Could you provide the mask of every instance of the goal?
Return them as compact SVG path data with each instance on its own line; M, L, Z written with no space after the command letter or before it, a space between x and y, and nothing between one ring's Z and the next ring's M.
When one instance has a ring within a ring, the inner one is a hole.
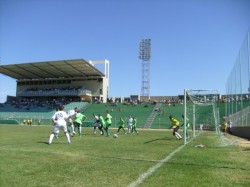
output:
M187 142L186 131L186 119L188 118L190 121L192 127L193 137L195 137L197 132L202 132L203 130L207 130L214 131L219 134L220 134L219 110L218 109L217 104L219 99L219 95L217 90L211 89L206 90L190 89L184 89L184 140L184 144L188 143Z

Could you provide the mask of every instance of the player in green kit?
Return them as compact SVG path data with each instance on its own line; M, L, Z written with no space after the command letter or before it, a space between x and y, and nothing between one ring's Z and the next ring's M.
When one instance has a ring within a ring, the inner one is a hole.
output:
M100 135L104 135L103 129L105 129L105 121L102 115L101 114L97 115L99 116L99 121L101 126L100 127L101 130L102 128L101 132L102 130L102 134Z
M138 135L138 133L137 129L136 131L137 121L135 117L133 117L132 126L132 133L135 131Z
M120 117L120 121L118 123L119 127L118 128L117 133L119 133L120 129L123 129L125 135L126 133L126 132L124 128L124 121L122 117Z
M109 137L110 135L109 127L111 126L112 121L112 117L109 113L109 111L106 111L107 114L105 119L106 121L106 125L105 130L107 134L106 136Z
M186 138L189 138L189 133L188 132L190 125L189 120L186 116ZM182 118L183 122L182 120L183 124L181 126L185 125L184 124L184 115L182 115Z
M82 122L86 120L86 116L80 113L78 109L76 112L74 123L73 121L75 128L79 129L78 130L78 134L81 138L82 130Z

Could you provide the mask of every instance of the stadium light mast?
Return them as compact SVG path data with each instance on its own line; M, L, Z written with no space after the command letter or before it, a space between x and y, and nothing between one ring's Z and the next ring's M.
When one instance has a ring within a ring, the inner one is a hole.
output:
M140 47L139 52L139 59L143 60L142 61L142 72L141 89L141 96L150 96L150 67L151 49L151 39L141 39L139 47Z

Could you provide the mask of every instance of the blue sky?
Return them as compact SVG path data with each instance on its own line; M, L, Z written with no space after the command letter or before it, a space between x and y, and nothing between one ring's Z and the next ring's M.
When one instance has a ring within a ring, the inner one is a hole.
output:
M219 93L224 94L226 82L235 62L243 41L250 26L250 0L244 0L119 0L0 0L0 61L2 65L11 64L72 59L99 60L106 59L110 60L110 87L109 96L121 97L141 93L141 61L138 57L139 53L139 43L141 39L150 38L152 42L151 48L150 75L150 95L154 96L173 95L183 94L184 88L195 89L218 89ZM7 95L15 95L15 80L0 74L0 102L4 102Z

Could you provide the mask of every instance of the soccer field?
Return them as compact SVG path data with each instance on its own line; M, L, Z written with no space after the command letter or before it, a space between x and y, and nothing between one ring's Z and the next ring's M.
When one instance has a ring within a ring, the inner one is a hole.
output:
M194 139L190 139L188 144L184 146L182 141L177 141L170 130L145 130L139 129L139 135L133 134L127 134L119 133L119 138L107 137L98 135L94 136L92 128L83 128L83 136L71 138L72 142L68 146L65 136L61 132L58 139L55 139L51 145L47 144L49 136L53 126L42 126L0 125L0 157L1 173L0 177L1 187L14 186L22 187L33 186L97 186L108 187L143 186L156 186L154 187L165 186L250 186L250 149L246 147L240 147L237 141L233 136L228 136L222 140L222 138L217 136L215 132L204 132L200 134ZM200 148L195 145L205 144L205 148ZM117 129L111 129L112 135Z

